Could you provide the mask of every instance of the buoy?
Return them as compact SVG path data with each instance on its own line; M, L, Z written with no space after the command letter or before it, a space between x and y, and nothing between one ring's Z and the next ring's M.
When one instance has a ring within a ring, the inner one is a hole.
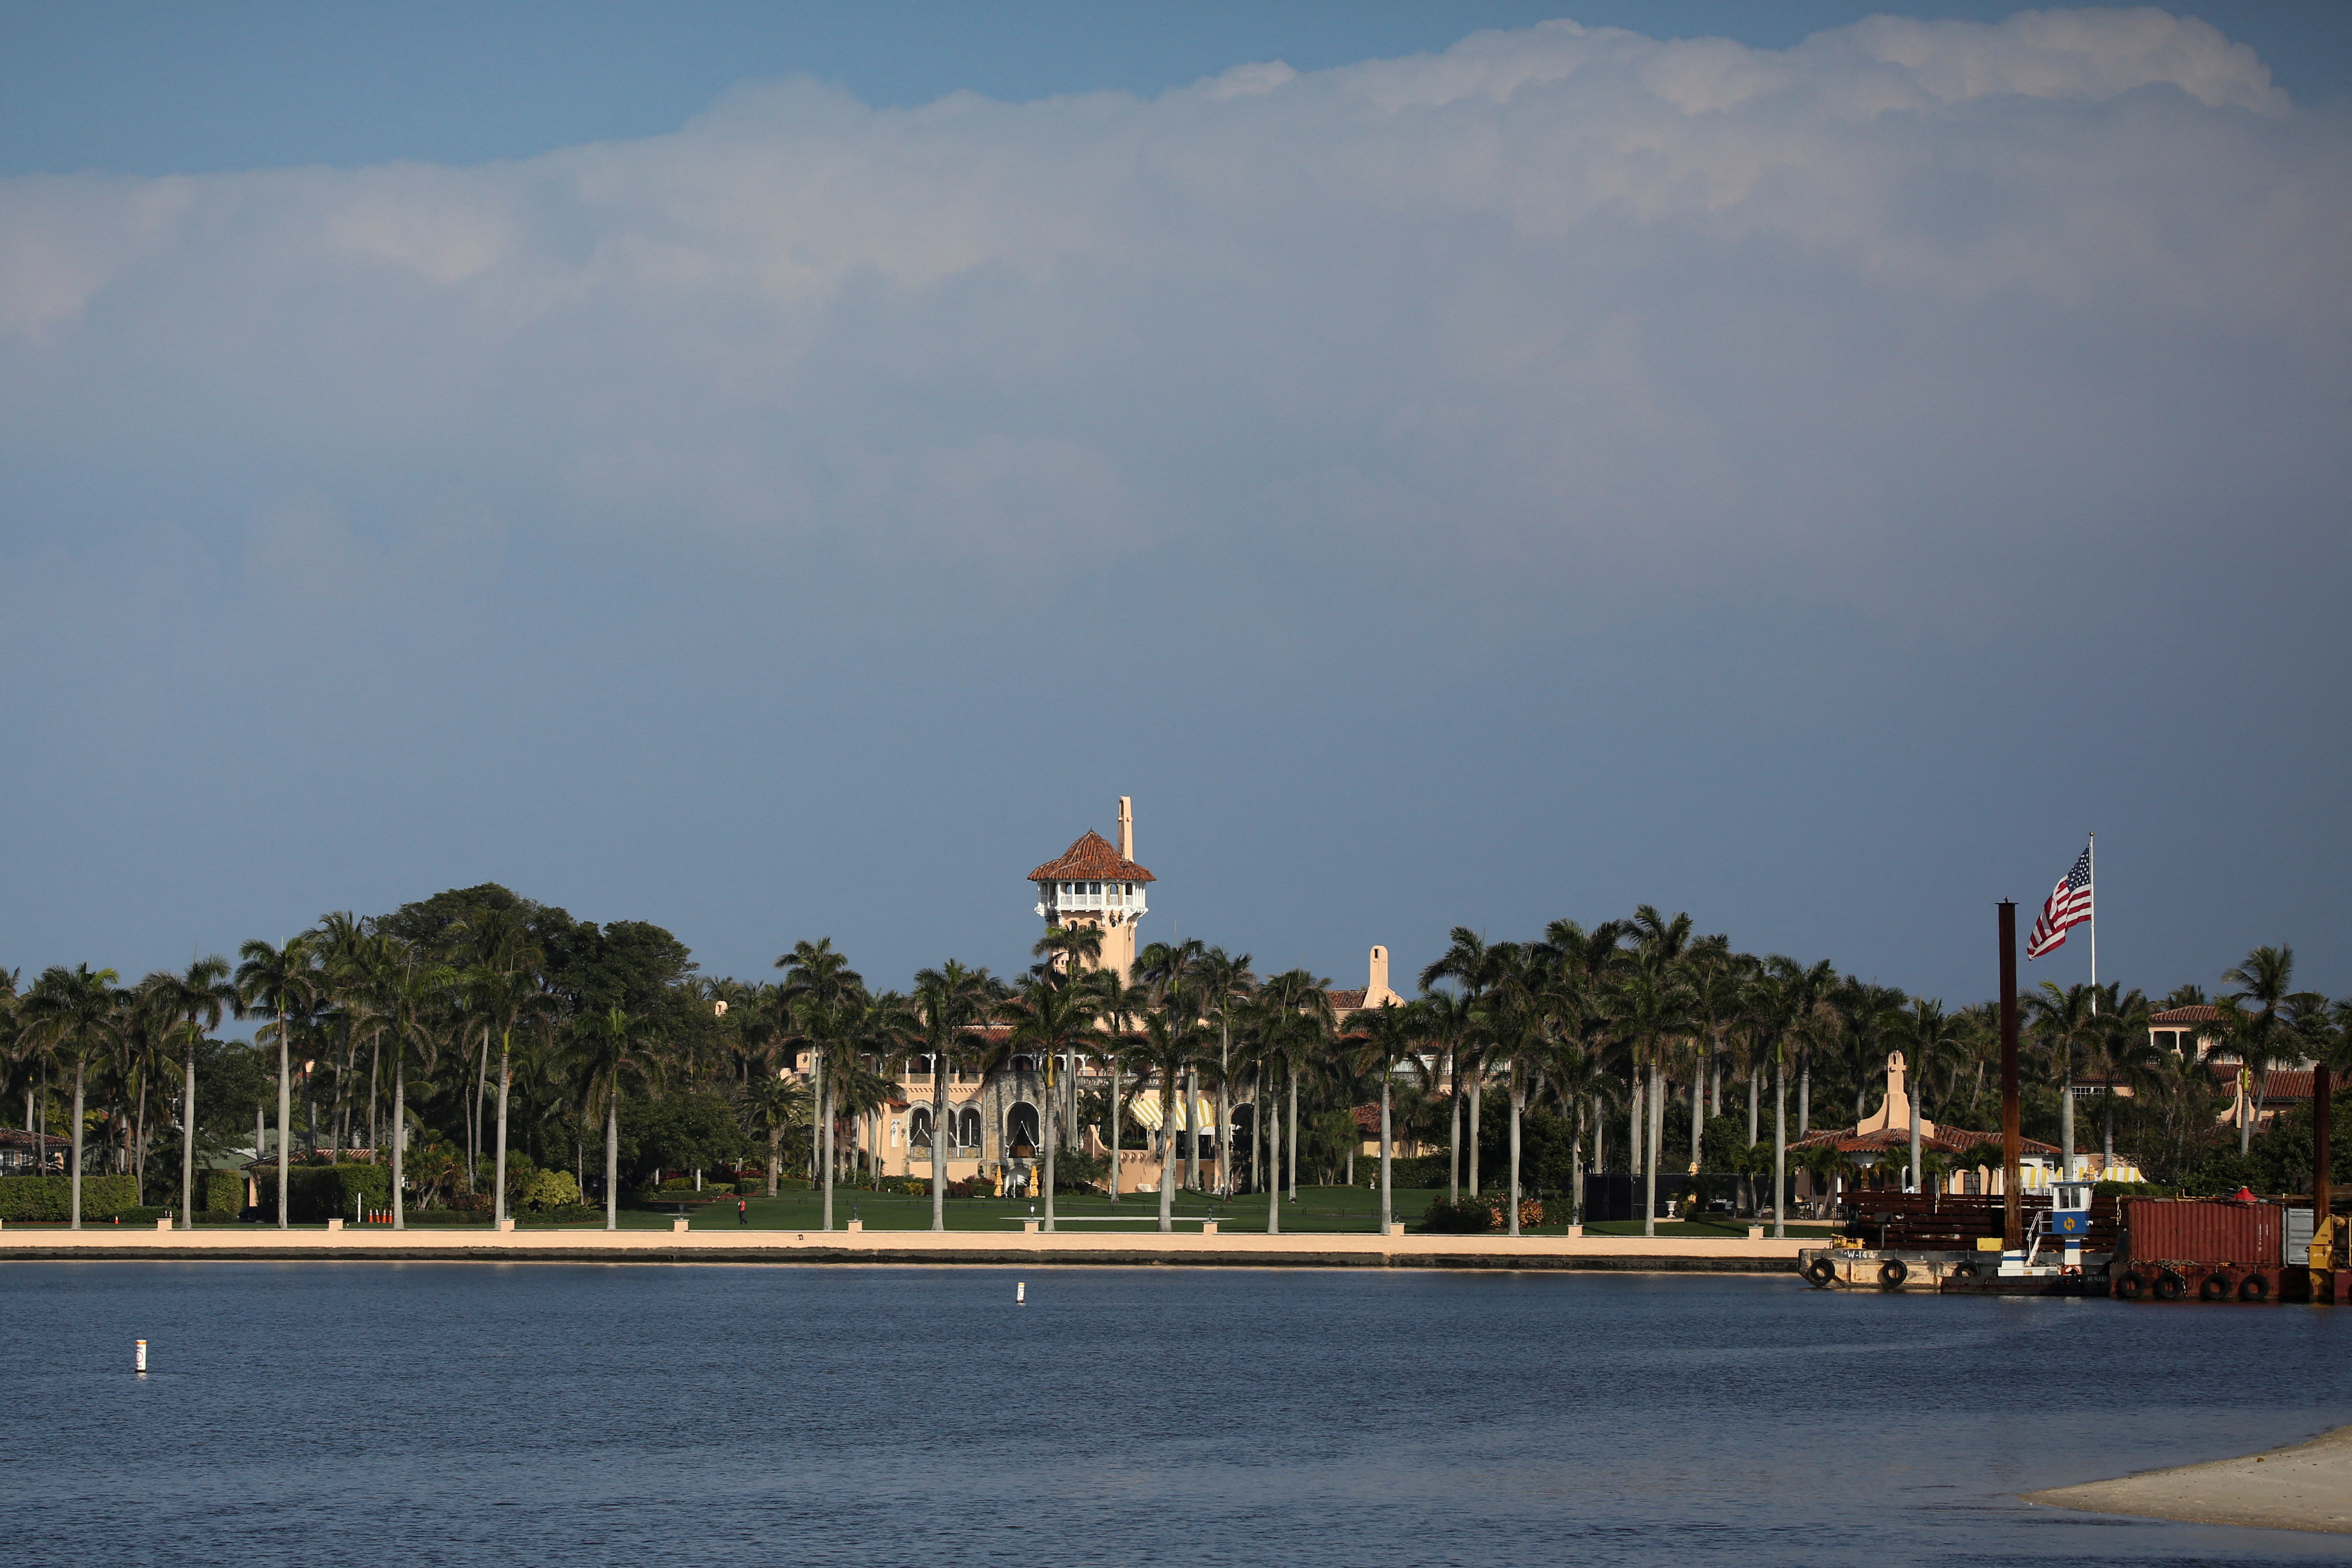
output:
M140 1339L135 1342L135 1372L143 1375L148 1372L147 1358L147 1342L143 1339Z
M1016 1304L1025 1304L1025 1282L1016 1282ZM143 1368L143 1342L142 1342L142 1352Z

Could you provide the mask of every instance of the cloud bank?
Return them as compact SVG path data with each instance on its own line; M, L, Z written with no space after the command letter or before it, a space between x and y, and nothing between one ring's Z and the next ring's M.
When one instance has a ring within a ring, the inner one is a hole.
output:
M887 826L909 775L1042 826L1134 773L1263 825L1335 799L1403 862L1371 896L1389 924L1574 913L1640 880L1633 849L1747 811L1723 794L1650 800L1604 831L1567 823L1482 861L1412 805L1438 779L1469 780L1454 813L1517 820L1544 778L1584 802L1619 793L1582 734L1634 773L1784 776L1786 856L1806 860L1849 806L1802 784L1842 704L1909 737L1861 760L1847 786L1897 794L2051 721L2036 675L2074 669L2124 736L2232 688L2252 654L2296 660L2292 691L2244 694L2252 723L2343 709L2344 453L2352 177L2346 124L2288 101L2255 55L2198 21L2147 11L2024 13L1997 26L1878 18L1776 52L1554 24L1311 75L1256 63L1150 100L1117 94L877 111L816 82L745 85L674 134L499 164L0 181L0 641L12 727L55 742L19 754L8 787L47 843L131 845L280 824L286 848L183 860L243 912L283 925L362 896L333 889L499 861L602 895L708 906L721 968L829 918L921 960L992 907L983 888L911 935L887 899L832 900L854 866L912 877L925 855ZM665 862L646 802L710 792L698 818L740 836L823 819L828 841L711 880ZM89 938L152 852L90 884L65 850L29 850L26 883ZM1245 872L1269 847L1202 822L1193 881L1213 914L1246 928ZM1339 758L1425 721L1490 736L1484 763L1420 746L1370 783ZM1688 894L1765 919L1769 867L1716 879L1666 860ZM2152 840L2187 832L2179 798L2132 795ZM1869 942L1845 916L1792 918L1786 940ZM2302 767L2341 758L2340 720L2289 743ZM47 959L51 915L22 909L4 934ZM1948 878L1974 864L1962 833L1920 868ZM1971 822L1976 843L2021 826L2010 799ZM2206 934L2150 925L2168 959Z

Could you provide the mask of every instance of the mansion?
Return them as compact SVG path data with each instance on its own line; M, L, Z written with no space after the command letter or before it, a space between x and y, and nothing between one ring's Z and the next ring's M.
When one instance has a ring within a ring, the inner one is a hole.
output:
M933 1115L942 1121L940 1148L949 1182L979 1181L1007 1195L1034 1192L1042 1163L1040 1107L1048 1091L1060 1096L1060 1118L1090 1156L1109 1153L1093 1122L1078 1125L1076 1108L1109 1092L1112 1082L1105 1062L1084 1054L1048 1071L1034 1056L1002 1054L1010 1028L999 1024L971 1032L977 1055L995 1064L982 1071L913 1055L896 1076L900 1096L856 1117L848 1142L868 1171L888 1177L930 1177ZM1048 927L1097 929L1103 941L1093 965L1131 975L1153 874L1135 860L1132 798L1118 798L1116 844L1089 829L1057 858L1034 868L1027 879L1034 889L1034 913ZM1255 1109L1246 1100L1231 1105L1232 1127L1217 1127L1214 1095L1177 1093L1171 1109L1177 1137L1169 1141L1180 1163L1196 1139L1204 1184L1217 1181L1214 1166L1228 1131L1247 1144ZM1390 987L1388 952L1371 947L1364 987L1329 992L1336 1016L1403 1000ZM1119 1193L1158 1191L1161 1160L1157 1149L1121 1149L1112 1165ZM1163 1108L1157 1089L1138 1093L1131 1089L1121 1111L1122 1125L1160 1131ZM804 1074L810 1066L805 1053L794 1065Z

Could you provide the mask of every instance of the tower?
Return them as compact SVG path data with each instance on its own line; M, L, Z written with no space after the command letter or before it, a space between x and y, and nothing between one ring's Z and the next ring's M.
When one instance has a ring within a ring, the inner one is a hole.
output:
M1103 937L1097 967L1117 969L1123 977L1131 973L1136 952L1135 927L1147 910L1146 886L1155 879L1150 871L1134 862L1131 797L1118 799L1116 847L1091 829L1080 837L1061 858L1035 868L1028 876L1039 893L1034 911L1050 926L1099 928Z

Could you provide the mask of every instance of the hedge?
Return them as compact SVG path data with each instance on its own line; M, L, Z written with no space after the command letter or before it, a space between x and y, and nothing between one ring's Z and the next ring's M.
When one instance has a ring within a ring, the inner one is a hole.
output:
M70 1175L0 1177L0 1222L65 1222L68 1217L71 1196ZM135 1178L128 1174L100 1174L82 1177L81 1216L85 1223L93 1220L108 1220L140 1205L140 1194Z
M198 1173L198 1192L202 1197L201 1213L238 1216L244 1209L247 1191L247 1177L241 1170L206 1170ZM271 1192L274 1198L274 1179Z
M289 1215L291 1224L321 1223L329 1219L357 1220L361 1209L390 1206L390 1173L387 1166L361 1163L290 1166L287 1173ZM258 1216L269 1224L276 1222L278 1193L276 1172L272 1167L257 1173Z

